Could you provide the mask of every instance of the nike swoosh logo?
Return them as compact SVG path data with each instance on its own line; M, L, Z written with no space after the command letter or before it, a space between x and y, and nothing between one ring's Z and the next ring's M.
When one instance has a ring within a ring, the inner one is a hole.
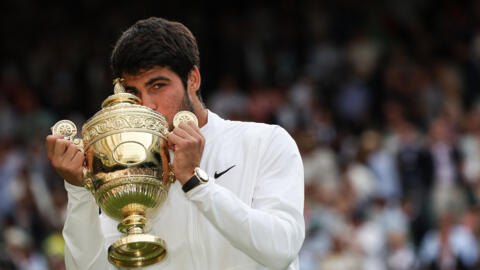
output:
M219 173L215 172L214 174L214 178L216 179L218 178L227 172L231 169L237 165L234 165L224 171Z

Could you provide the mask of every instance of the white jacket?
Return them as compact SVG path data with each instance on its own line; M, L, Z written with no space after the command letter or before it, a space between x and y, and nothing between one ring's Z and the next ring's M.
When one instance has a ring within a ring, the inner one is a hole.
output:
M263 124L225 120L209 111L207 124L200 129L206 140L200 167L209 174L210 179L208 183L196 187L185 194L178 181L171 185L166 201L152 220L152 229L149 233L157 236L166 241L167 255L164 260L143 269L206 269L299 269L298 254L305 236L305 228L303 214L304 191L303 167L297 145L282 127ZM117 269L107 260L107 247L123 235L116 229L118 222L103 214L98 215L98 208L93 197L86 189L65 183L68 194L67 216L63 232L66 243L65 258L67 269ZM233 166L230 170L215 180L213 175Z

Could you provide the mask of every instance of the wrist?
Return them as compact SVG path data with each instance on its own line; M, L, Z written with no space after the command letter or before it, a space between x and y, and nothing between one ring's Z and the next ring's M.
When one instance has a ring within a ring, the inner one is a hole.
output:
M188 174L184 174L177 176L177 180L179 180L182 185L183 185L191 179L194 175L193 171L192 173Z
M182 189L185 193L186 193L192 189L202 184L208 183L209 179L208 174L198 167L194 170L193 176L187 181L183 184Z

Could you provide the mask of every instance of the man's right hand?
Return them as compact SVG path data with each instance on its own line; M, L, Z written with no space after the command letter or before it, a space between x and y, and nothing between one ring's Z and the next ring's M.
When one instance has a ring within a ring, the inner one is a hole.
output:
M73 185L79 186L83 186L83 169L85 160L85 156L78 146L71 141L64 139L62 135L49 135L46 139L46 148L48 157L52 165L56 170L59 175L69 183Z

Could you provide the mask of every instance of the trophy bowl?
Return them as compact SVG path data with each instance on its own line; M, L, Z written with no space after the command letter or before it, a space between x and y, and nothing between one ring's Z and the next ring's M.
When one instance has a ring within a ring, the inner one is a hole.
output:
M60 134L77 144L85 154L86 160L86 168L84 168L84 186L91 191L98 205L105 214L118 221L118 230L126 235L115 241L108 249L108 259L112 264L122 267L140 267L150 265L160 261L164 258L167 252L166 245L162 239L145 233L149 228L148 218L153 216L165 200L171 183L176 180L170 166L170 159L166 137L168 133L168 123L162 115L146 107L139 105L140 101L138 97L125 92L121 83L118 79L115 84L115 94L108 97L102 104L102 109L87 121L82 128L82 139L75 139L76 131L75 125L70 120L61 120L52 127L52 134ZM191 113L184 119L197 121L188 117Z

